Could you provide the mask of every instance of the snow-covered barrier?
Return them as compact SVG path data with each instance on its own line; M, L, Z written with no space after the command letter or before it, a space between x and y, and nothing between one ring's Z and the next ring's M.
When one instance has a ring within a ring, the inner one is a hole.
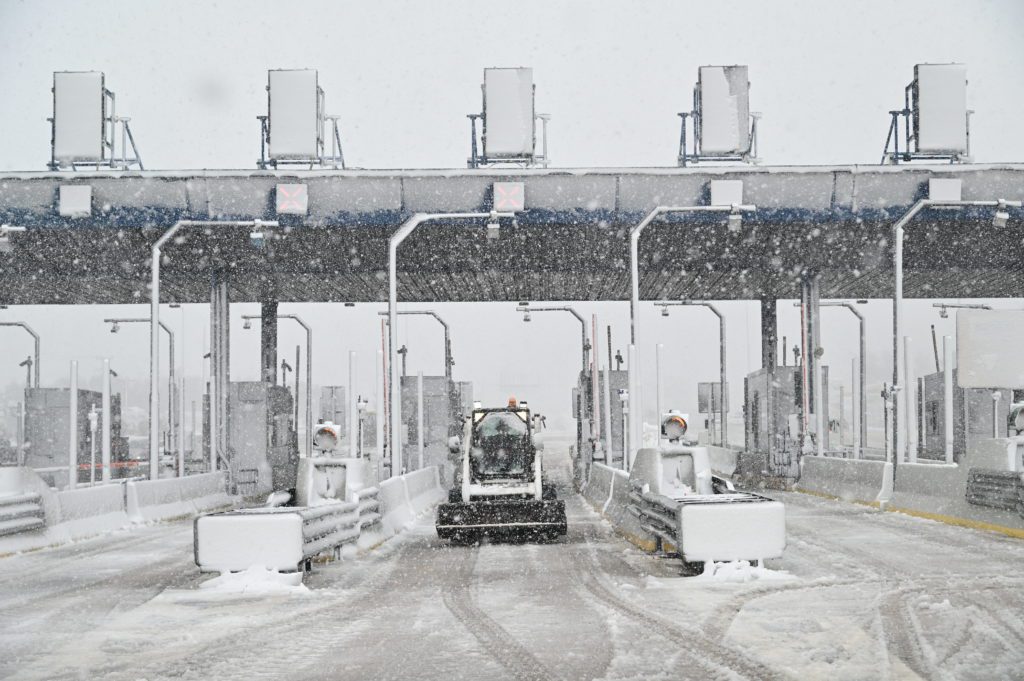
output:
M1024 461L1021 460L1024 438L996 438L982 441L957 464L933 463L901 463L894 470L892 464L884 462L809 456L801 460L802 476L796 486L797 490L861 503L878 505L885 509L963 526L992 530L1024 538Z
M602 463L595 462L589 468L589 478L583 493L585 498L600 512L604 513L606 505L609 503L616 474L628 477L626 473L610 467Z
M795 487L800 491L837 498L842 500L873 505L888 501L892 493L892 465L888 462L818 456L804 456L801 461L801 476Z
M232 500L225 490L225 475L222 471L179 478L127 482L125 492L125 501L128 517L135 522L146 522L188 516L218 508L222 508L232 505Z
M1024 484L1021 477L1024 467L1020 459L1020 447L1024 442L1023 438L996 438L982 441L964 456L958 464L927 463L901 464L897 467L894 489L888 509L959 525L999 531L1024 538Z
M389 535L399 532L415 520L420 514L432 508L445 499L446 493L440 484L438 468L434 465L420 470L390 478L380 483L378 496L382 518L381 522L385 533Z
M193 515L199 512L230 506L234 500L224 492L224 472L150 481L135 481L115 480L108 483L57 491L50 488L34 470L24 467L1 467L0 472L0 495L25 494L37 495L44 512L45 526L0 539L0 553L30 550L84 538L127 527L134 523L162 520Z
M244 509L198 516L194 522L194 548L195 562L202 572L238 572L257 566L279 571L298 571L316 555L331 550L338 551L342 545L357 541L361 531L359 503L340 501L307 508L285 507Z
M637 546L649 551L656 550L656 537L649 532L644 530L635 511L630 508L631 487L628 473L620 469L613 468L601 463L593 463L590 469L590 478L584 492L584 496L594 508L610 522L618 533Z
M629 478L629 510L639 528L639 533L661 540L662 546L675 550L686 563L780 558L786 546L785 511L783 503L755 494L735 491L729 482L713 476L708 448L668 444L638 450Z

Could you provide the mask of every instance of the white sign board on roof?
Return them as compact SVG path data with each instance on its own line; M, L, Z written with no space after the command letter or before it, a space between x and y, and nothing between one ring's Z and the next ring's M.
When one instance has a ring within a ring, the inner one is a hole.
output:
M1021 340L1024 336L1024 310L996 310L962 309L957 311L957 374L959 386L965 388L991 388L1024 389L1024 354L1020 350Z
M917 151L929 153L965 153L967 149L967 112L966 91L967 81L966 66L962 64L920 64L915 66L916 95L915 102L915 124L917 139Z
M62 164L78 161L97 162L103 160L104 120L103 100L104 76L102 72L55 72L54 80L54 159Z
M489 68L484 70L484 152L487 157L521 157L532 156L534 152L534 117L533 68Z
M701 66L699 70L698 80L699 98L700 150L702 154L736 154L746 151L749 145L749 86L747 66Z
M298 70L272 70L268 71L270 137L268 158L275 160L311 159L318 157L319 112L317 71L312 69Z

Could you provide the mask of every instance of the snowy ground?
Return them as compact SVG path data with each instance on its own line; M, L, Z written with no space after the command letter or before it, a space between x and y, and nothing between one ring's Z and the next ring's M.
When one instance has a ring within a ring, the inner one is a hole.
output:
M570 514L570 536L556 544L487 544L477 547L449 547L438 541L429 522L364 556L320 567L305 580L308 590L286 583L243 591L221 581L205 589L192 561L192 523L156 525L74 545L0 560L0 679L403 679L811 679L1020 678L1024 673L1024 542L797 494L783 494L789 517L789 546L783 559L769 563L770 572L727 571L717 577L682 578L677 560L644 555L622 540L577 496L570 494L564 469L560 475Z

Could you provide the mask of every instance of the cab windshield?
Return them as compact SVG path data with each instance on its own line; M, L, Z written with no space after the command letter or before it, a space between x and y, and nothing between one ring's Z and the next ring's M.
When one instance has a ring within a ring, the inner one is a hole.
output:
M492 412L484 416L476 426L474 433L474 442L472 464L477 478L519 476L527 472L532 463L532 459L529 444L529 430L526 421L515 412Z

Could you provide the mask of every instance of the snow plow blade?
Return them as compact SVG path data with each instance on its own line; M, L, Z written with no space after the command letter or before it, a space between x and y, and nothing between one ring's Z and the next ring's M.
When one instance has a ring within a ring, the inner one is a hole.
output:
M438 536L443 539L460 539L482 534L510 536L514 535L527 536L533 534L553 537L566 534L567 520L563 500L501 500L497 501L475 501L471 503L445 503L438 507L436 525Z

